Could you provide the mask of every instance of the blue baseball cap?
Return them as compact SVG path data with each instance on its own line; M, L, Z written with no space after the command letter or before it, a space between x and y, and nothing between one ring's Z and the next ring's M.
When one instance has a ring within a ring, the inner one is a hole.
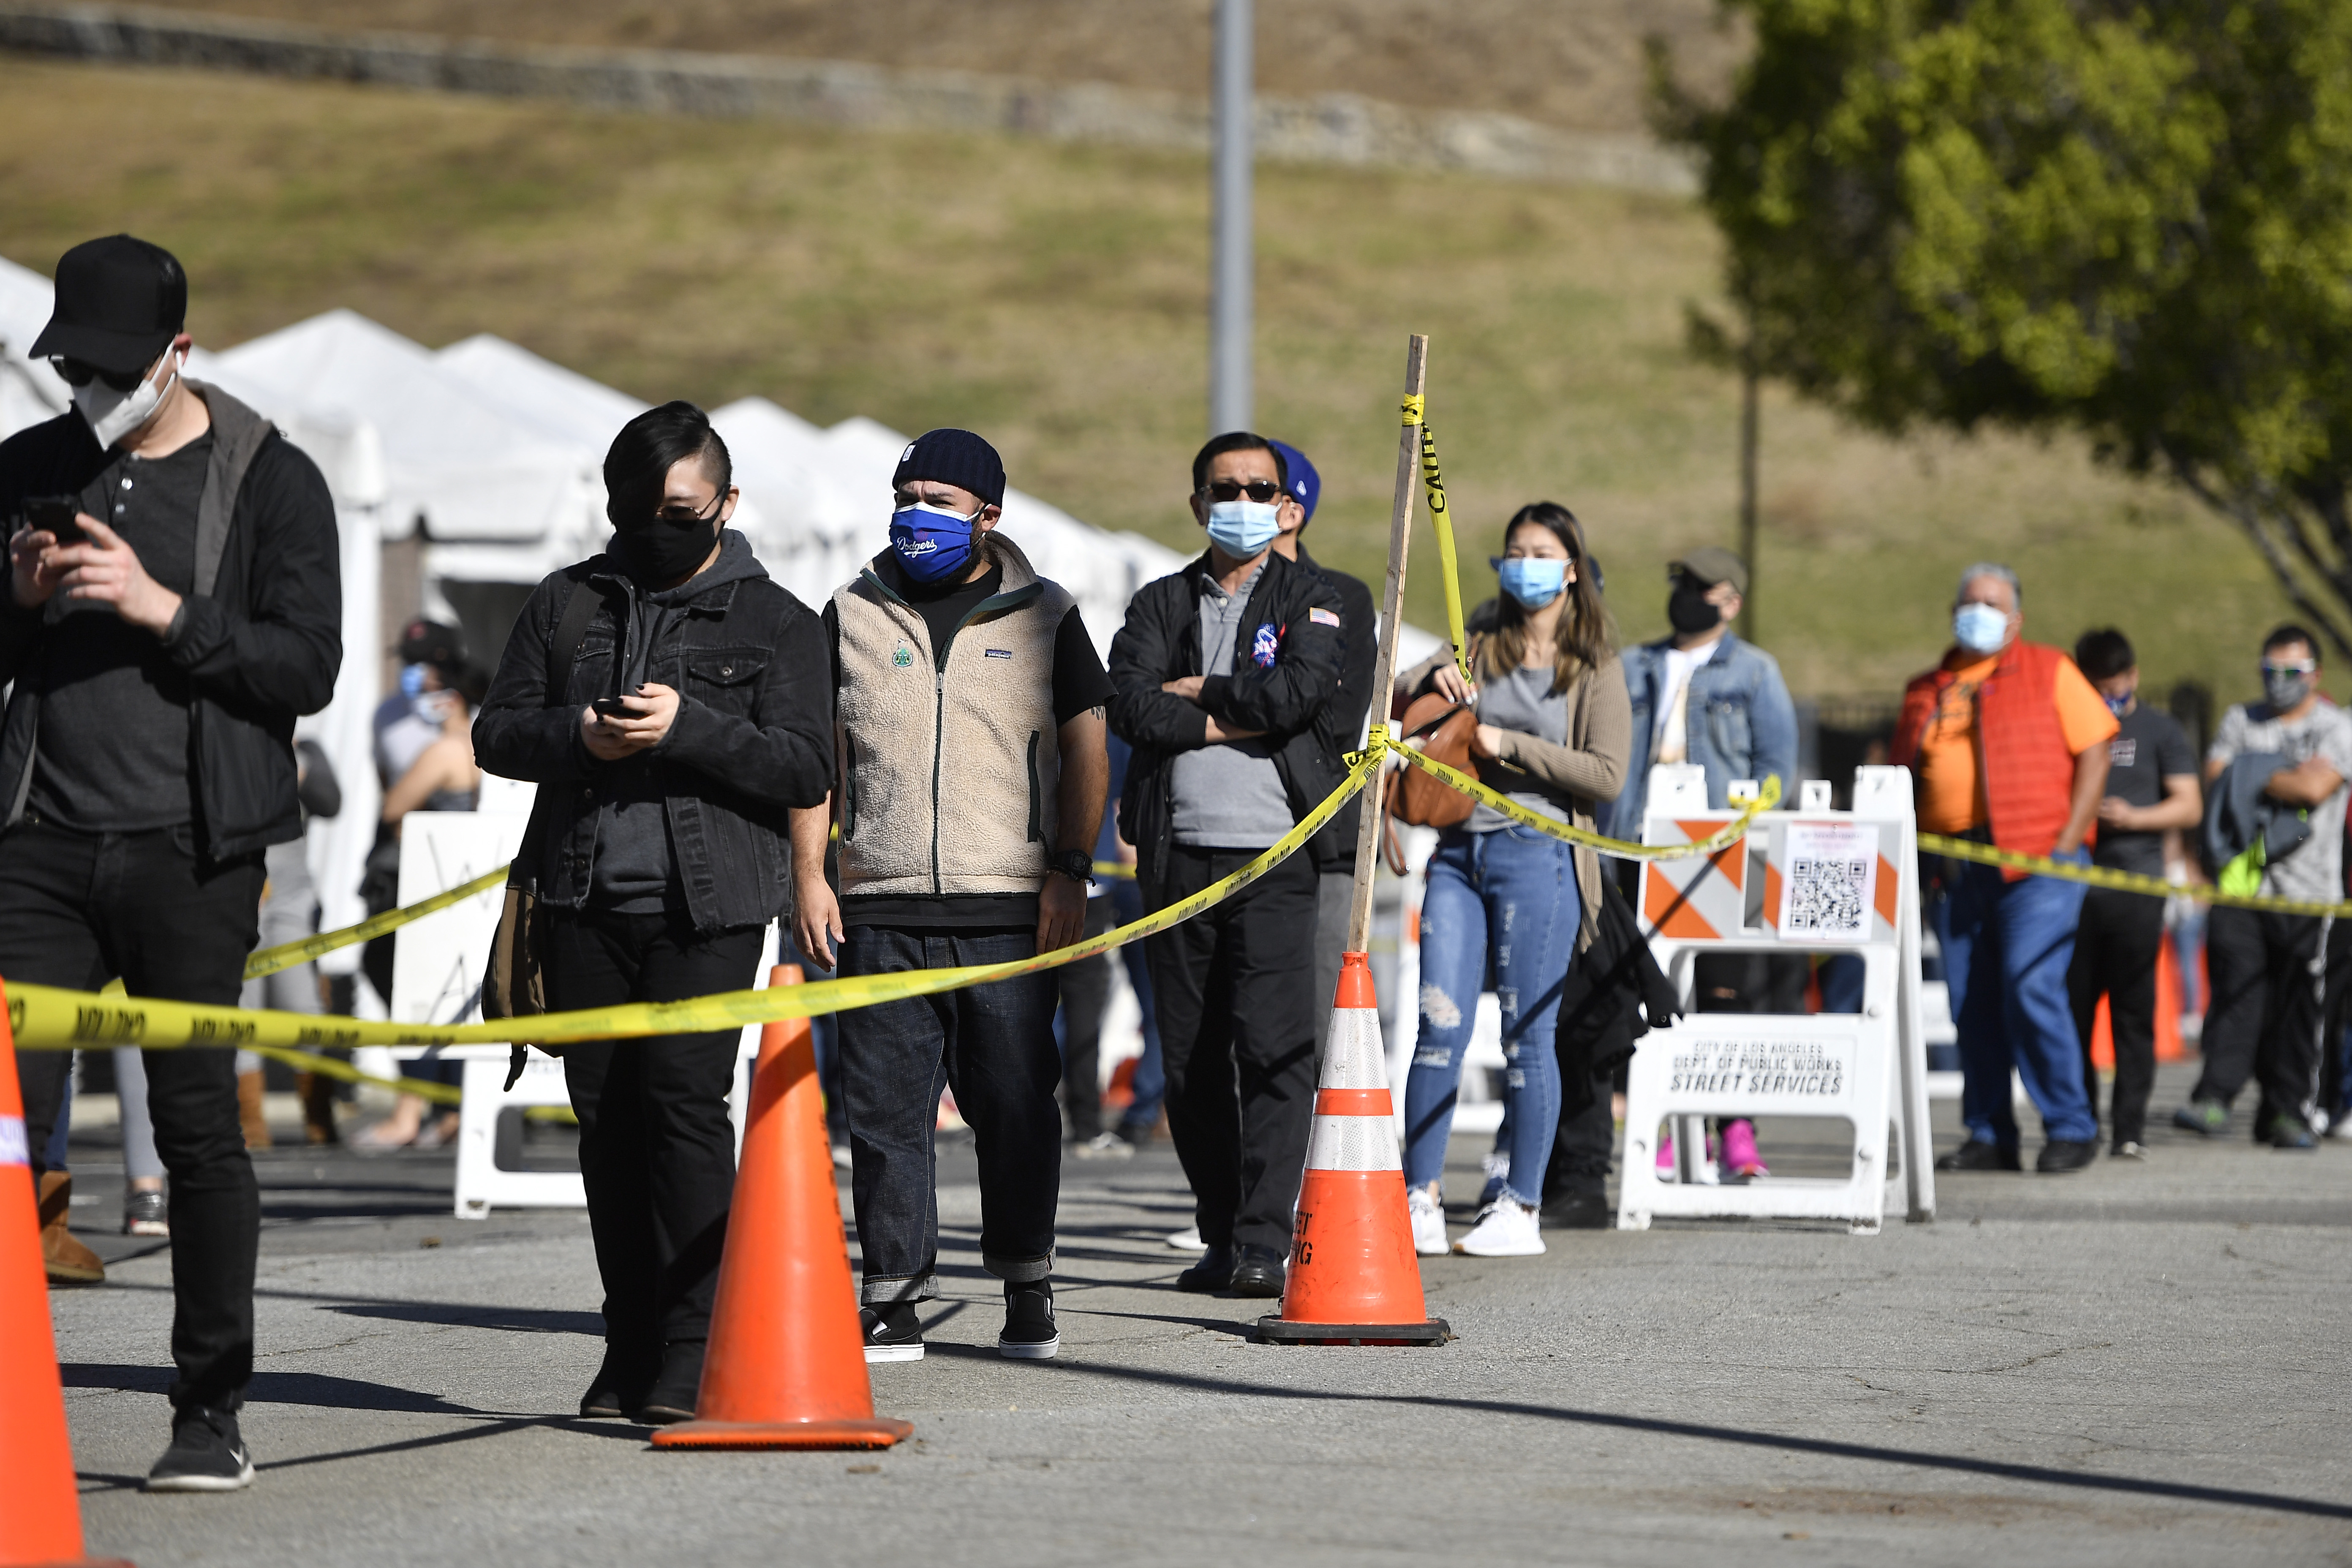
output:
M1312 520L1319 496L1319 474L1301 451L1285 442L1269 439L1267 445L1282 456L1287 479L1285 487L1301 506L1304 513L1302 527Z

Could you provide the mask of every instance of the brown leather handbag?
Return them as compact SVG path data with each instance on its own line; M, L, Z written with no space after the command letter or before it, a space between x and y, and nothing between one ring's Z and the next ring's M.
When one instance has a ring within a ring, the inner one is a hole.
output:
M1469 746L1478 722L1475 710L1433 691L1411 701L1402 720L1405 744L1416 743L1425 756L1476 779L1479 774ZM1384 805L1389 815L1408 825L1444 827L1458 825L1469 818L1475 804L1473 797L1410 765L1400 768L1389 779Z

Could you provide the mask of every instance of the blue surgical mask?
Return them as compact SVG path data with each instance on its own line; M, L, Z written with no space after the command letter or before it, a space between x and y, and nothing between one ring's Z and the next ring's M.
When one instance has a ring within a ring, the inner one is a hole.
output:
M971 557L979 512L967 517L921 502L898 509L892 515L888 538L903 569L919 583L930 584L949 577L967 568Z
M2128 694L2121 696L2110 696L2103 699L2111 713L2119 718L2125 716L2133 700L2132 695Z
M1240 562L1257 556L1278 534L1278 502L1261 503L1244 500L1211 502L1206 528L1211 540L1225 555Z
M1519 557L1490 559L1498 575L1502 590L1523 607L1529 609L1540 608L1560 595L1566 585L1567 561L1559 559Z
M424 693L427 666L421 663L404 666L400 673L399 683L401 691L404 696L413 700Z
M1960 646L1975 653L1988 655L1999 652L2008 638L2009 620L2007 615L1997 607L1985 604L1972 603L1958 606L1955 611L1953 620L1954 635Z

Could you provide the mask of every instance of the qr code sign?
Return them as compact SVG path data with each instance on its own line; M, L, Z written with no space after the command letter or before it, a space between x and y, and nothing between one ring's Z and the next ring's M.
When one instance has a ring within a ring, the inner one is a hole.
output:
M1872 859L1806 856L1793 859L1787 873L1789 889L1780 926L1784 937L1866 936L1866 914L1870 906Z

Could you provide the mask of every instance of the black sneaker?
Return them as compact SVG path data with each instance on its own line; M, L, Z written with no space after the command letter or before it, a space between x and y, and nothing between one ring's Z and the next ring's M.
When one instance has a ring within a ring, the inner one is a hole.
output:
M633 1414L636 1421L660 1426L690 1420L695 1416L707 1342L672 1342L664 1347L660 1369L642 1403Z
M1177 1276L1176 1286L1181 1290L1194 1293L1212 1293L1226 1289L1231 1280L1234 1265L1232 1248L1224 1247L1209 1247L1198 1262Z
M1244 1298L1274 1299L1283 1296L1286 1279L1286 1255L1269 1247L1244 1246L1236 1248L1228 1290L1232 1295Z
M2173 1125L2182 1130L2210 1137L2219 1136L2226 1131L2230 1117L2230 1108L2217 1100L2194 1100L2176 1110L2172 1119Z
M2073 1173L2087 1168L2094 1163L2096 1153L2096 1140L2063 1140L2053 1138L2047 1141L2037 1156L2036 1170L2038 1173Z
M1609 1202L1605 1192L1572 1191L1555 1196L1542 1207L1540 1218L1544 1229L1603 1229L1614 1227L1616 1216L1615 1209Z
M191 1405L174 1410L172 1444L151 1471L145 1484L148 1491L212 1492L242 1489L251 1484L256 1471L241 1438L234 1412L209 1406Z
M2021 1163L2017 1149L1980 1141L1972 1140L1937 1160L1934 1167L1937 1172L2017 1172L2021 1170Z
M1013 1359L1051 1359L1058 1353L1059 1339L1049 1280L1028 1282L1007 1282L1004 1290L1006 1308L1005 1322L997 1343L1001 1355Z
M162 1237L170 1236L167 1195L160 1190L133 1190L126 1193L121 1230L123 1235Z
M580 1404L580 1415L584 1418L616 1418L633 1415L644 1403L658 1372L657 1363L646 1355L608 1346L603 1363Z
M926 1353L921 1327L913 1303L901 1301L878 1307L862 1307L860 1316L865 1341L865 1357L867 1363L921 1361Z
M2306 1152L2315 1151L2319 1146L2318 1140L2300 1118L2293 1115L2279 1115L2271 1120L2263 1139L2272 1149L2282 1151Z

